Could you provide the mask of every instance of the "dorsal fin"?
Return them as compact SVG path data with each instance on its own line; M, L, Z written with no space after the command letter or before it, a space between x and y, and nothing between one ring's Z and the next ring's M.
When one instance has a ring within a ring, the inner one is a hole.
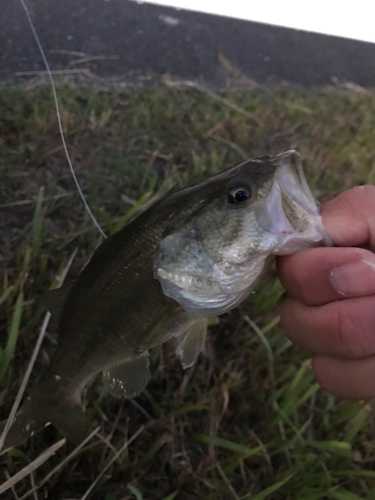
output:
M142 355L136 358L130 358L124 362L111 368L108 370L103 371L103 381L105 386L111 394L117 397L133 397L143 391L147 384L150 377L149 362L149 354L146 350Z
M183 368L187 368L193 365L195 362L204 345L207 331L207 318L200 317L181 335L175 338L175 351L181 362Z
M41 302L52 315L56 320L59 320L67 297L73 285L67 285L62 287L55 289L50 290L43 295L41 299Z

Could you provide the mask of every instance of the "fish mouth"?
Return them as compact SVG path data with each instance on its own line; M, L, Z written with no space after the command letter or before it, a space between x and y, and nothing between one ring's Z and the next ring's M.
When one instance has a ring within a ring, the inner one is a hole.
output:
M277 238L273 253L279 255L287 254L307 248L317 246L332 246L332 241L326 232L319 214L317 205L305 178L298 152L289 151L276 157L278 166L275 175L273 186L265 202L265 209L259 213L258 222L264 230L272 233Z

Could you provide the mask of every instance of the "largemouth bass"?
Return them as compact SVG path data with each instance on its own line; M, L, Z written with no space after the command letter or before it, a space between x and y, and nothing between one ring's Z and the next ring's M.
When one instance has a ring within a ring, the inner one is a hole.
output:
M33 389L19 412L7 437L5 446L13 446L23 441L50 422L71 440L79 440L83 431L82 390L93 377L102 372L104 383L115 396L134 397L144 389L150 377L148 350L173 338L176 353L185 368L193 365L204 344L208 317L222 314L236 307L250 292L274 257L293 253L309 247L331 244L325 231L314 199L305 179L298 152L290 151L276 156L255 157L230 168L204 181L171 194L155 203L119 231L103 242L71 288L52 291L47 301L52 309L61 309L58 330L58 344L50 364L42 379Z

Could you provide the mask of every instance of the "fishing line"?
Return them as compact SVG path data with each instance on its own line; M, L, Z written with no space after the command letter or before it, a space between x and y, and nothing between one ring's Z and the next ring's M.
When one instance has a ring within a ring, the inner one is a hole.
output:
M59 129L63 146L70 170L79 193L84 205L92 220L102 236L105 238L107 237L91 210L84 196L73 166L66 143L63 129L59 104L54 81L47 58L40 39L30 13L31 9L26 4L26 0L20 0L27 17L30 27L44 62L51 85L56 110Z

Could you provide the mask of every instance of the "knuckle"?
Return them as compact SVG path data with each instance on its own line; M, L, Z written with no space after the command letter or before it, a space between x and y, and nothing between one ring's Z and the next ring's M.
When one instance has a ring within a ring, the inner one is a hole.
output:
M360 318L354 309L346 306L345 301L338 304L336 321L337 329L338 339L345 352L348 357L357 358L365 357L371 354L371 343L369 337L369 333L361 322Z
M356 186L343 193L343 198L350 209L356 213L359 209L359 207L363 206L368 207L368 206L372 207L375 206L375 186L371 185L364 185L362 186Z
M375 195L375 186L371 185L363 185L361 186L355 186L350 189L344 193L344 195L348 200L354 198L357 200L358 198L362 200L367 197L373 198Z
M375 196L375 186L373 185L371 185L367 184L369 185L357 186L356 186L352 188L353 194L355 193L355 196L359 196L362 198L365 194L366 198L368 196L372 197Z

